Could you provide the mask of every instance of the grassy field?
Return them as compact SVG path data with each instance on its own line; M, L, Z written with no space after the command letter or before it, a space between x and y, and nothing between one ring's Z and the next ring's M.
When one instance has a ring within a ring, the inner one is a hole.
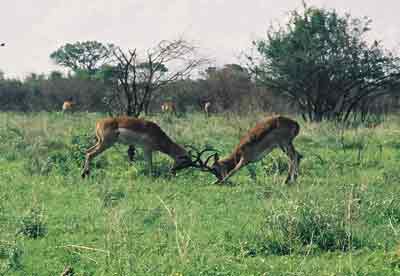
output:
M54 113L22 114L0 113L0 275L60 275L66 266L72 266L76 275L215 275L223 276L244 275L400 275L400 167L400 118L393 116L377 127L371 129L362 127L343 130L332 124L308 124L299 120L302 128L294 146L305 156L301 165L301 173L297 185L287 186L283 184L287 171L286 156L277 150L257 164L248 166L233 177L229 186L212 185L213 176L194 170L181 171L173 178L167 173L173 161L163 154L156 154L154 159L157 175L146 175L141 150L134 164L128 162L125 146L113 147L95 160L90 179L81 180L80 174L84 149L93 143L94 123L102 114L80 114L66 115ZM222 155L229 152L242 134L262 118L263 114L243 117L229 116L213 116L207 120L201 113L180 117L150 117L180 144L194 144L199 147L209 145L220 150Z

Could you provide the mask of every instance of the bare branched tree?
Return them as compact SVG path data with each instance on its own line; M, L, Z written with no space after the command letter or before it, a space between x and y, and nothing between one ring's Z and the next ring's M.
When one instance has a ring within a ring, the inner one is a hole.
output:
M138 116L143 112L148 113L150 104L162 87L179 80L189 78L194 71L207 62L207 59L197 57L197 48L186 41L181 39L170 41L162 41L155 47L147 51L143 56L139 56L137 49L125 51L118 47L114 52L114 62L110 68L112 72L113 78L112 86L113 90L107 99L107 103L113 114L125 114L129 116Z

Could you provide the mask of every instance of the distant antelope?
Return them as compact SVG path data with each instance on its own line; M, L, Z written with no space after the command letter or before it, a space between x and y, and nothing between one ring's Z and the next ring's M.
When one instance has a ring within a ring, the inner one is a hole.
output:
M156 123L136 118L123 116L121 117L100 119L96 124L96 131L97 143L86 151L86 158L82 175L83 178L90 173L90 163L93 158L112 146L117 142L129 145L131 150L134 145L142 147L144 151L144 156L147 163L147 167L149 171L152 171L152 154L154 151L158 151L168 155L175 161L171 171L174 173L179 170L189 167L193 164L191 157L185 149L173 141Z
M207 101L206 103L205 101L204 107L204 111L207 117L210 115L211 107L211 102Z
M74 108L76 104L73 102L72 98L70 98L68 99L63 102L62 109L63 112L68 112L73 111Z
M168 102L163 102L161 105L161 110L165 113L169 112L170 113L176 114L176 107L175 103L171 101L166 101Z
M298 135L300 128L298 123L291 119L279 115L266 118L262 121L258 123L243 136L238 144L230 155L220 160L217 152L209 156L205 162L201 161L201 155L203 152L197 154L196 167L203 169L215 175L219 179L214 183L223 183L240 169L250 163L258 161L271 152L275 148L280 148L289 158L289 170L287 178L285 182L287 183L295 181L298 175L299 169L299 164L302 157L295 149L293 143L294 138ZM208 165L209 160L214 156L214 162L212 166Z

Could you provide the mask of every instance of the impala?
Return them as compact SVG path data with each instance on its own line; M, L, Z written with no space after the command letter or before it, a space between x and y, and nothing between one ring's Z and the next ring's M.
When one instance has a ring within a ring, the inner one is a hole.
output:
M70 98L66 100L63 103L62 107L62 111L65 112L72 111L74 109L75 105L75 104L72 99L73 98Z
M204 111L207 117L209 116L211 109L211 102L207 101L204 105Z
M298 123L291 119L279 115L266 118L262 121L258 123L243 136L238 144L230 155L220 160L217 152L208 157L204 163L201 159L201 155L204 151L199 153L197 150L197 158L195 166L203 170L210 172L215 175L218 179L215 183L223 183L243 167L250 163L260 160L274 149L279 147L289 158L289 170L287 178L285 182L287 183L295 181L298 175L299 165L302 155L295 150L293 143L294 138L298 135L300 128ZM211 167L208 163L213 156L215 161Z
M90 174L90 163L93 158L112 146L117 142L130 146L128 152L129 155L134 154L134 147L135 145L143 148L148 170L152 172L152 153L158 151L168 155L175 161L172 170L173 173L181 169L189 167L193 164L191 156L184 148L173 141L156 123L137 118L122 116L121 117L100 119L96 124L96 131L97 143L86 151L86 158L82 174L83 178ZM129 156L130 160L134 156Z
M166 113L167 112L168 112L176 114L176 106L174 102L170 101L166 102L165 102L161 104L161 110Z

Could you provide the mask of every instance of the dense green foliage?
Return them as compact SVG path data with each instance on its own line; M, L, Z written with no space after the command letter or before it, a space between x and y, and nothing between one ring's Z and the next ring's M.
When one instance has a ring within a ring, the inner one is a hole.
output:
M333 119L343 121L349 120L351 115L356 114L364 115L368 113L374 100L385 95L397 92L393 87L399 81L400 73L400 62L399 57L387 51L379 41L369 42L367 36L371 28L371 21L367 18L355 18L348 15L341 15L334 10L305 6L303 11L292 11L288 22L285 26L269 29L266 39L259 39L253 43L260 58L249 57L250 67L258 81L277 92L288 96L300 109L304 118L313 121L320 121L324 119Z
M65 266L71 266L78 275L335 275L400 275L399 237L400 225L399 173L398 166L400 160L398 135L400 124L399 117L392 117L374 129L361 126L343 130L330 123L314 124L301 122L301 132L295 143L296 147L305 157L301 165L301 175L297 184L290 187L283 185L287 168L285 155L276 150L263 160L242 170L232 178L231 184L226 186L212 185L213 176L194 170L183 171L173 178L168 172L172 162L166 155L156 154L154 165L157 169L156 175L146 175L140 150L135 163L128 164L125 146L116 146L97 158L90 178L83 181L80 177L84 149L94 141L94 123L102 114L84 113L78 114L41 113L29 114L0 113L0 138L0 275L60 275ZM255 114L240 118L232 115L206 117L201 114L191 114L180 118L170 116L149 118L159 123L168 134L182 144L210 145L220 150L222 155L227 154L245 131L266 114Z
M74 73L79 74L88 75L88 77L93 77L101 68L105 64L109 61L115 48L114 44L104 44L100 42L96 41L87 41L79 42L72 43L67 43L59 48L55 51L50 54L50 58L57 64L65 67L73 71Z
M165 101L175 101L179 113L202 109L206 101L213 102L211 113L226 111L242 113L250 110L281 111L289 109L293 112L297 111L283 98L274 96L263 88L256 87L242 67L231 63L221 68L214 68L203 73L203 78L195 80L189 79L174 81L154 91L153 97L148 108L150 112L159 111L161 103ZM114 67L103 66L93 78L87 78L84 74L64 75L56 70L47 75L30 74L24 80L8 79L0 79L0 111L60 111L64 100L72 98L76 104L75 111L105 112L110 110L109 102L104 99L110 99L112 88L116 80ZM164 71L168 69L163 67L159 70ZM124 101L122 96L117 102Z

